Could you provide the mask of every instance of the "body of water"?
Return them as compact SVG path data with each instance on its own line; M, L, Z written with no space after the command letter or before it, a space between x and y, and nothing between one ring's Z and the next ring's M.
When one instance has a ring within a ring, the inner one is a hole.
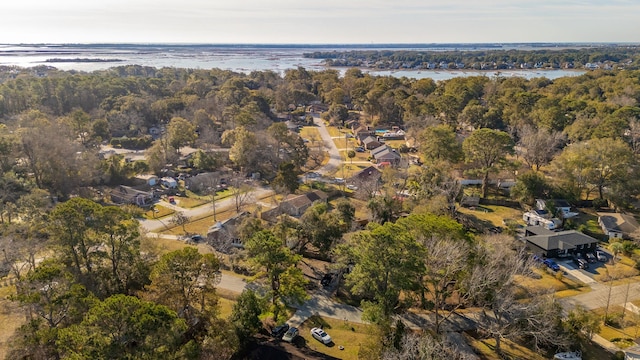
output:
M96 44L94 45L0 45L0 66L34 67L43 65L50 66L63 70L72 70L88 72L107 69L111 67L129 65L139 65L159 68L166 67L205 69L217 68L246 73L269 70L281 73L288 69L303 67L309 70L322 70L327 68L320 59L303 58L303 52L355 50L344 46L334 47L325 46L265 45L132 45L124 44ZM501 71L443 70L376 70L364 69L362 71L375 75L415 78L431 78L435 80L445 80L462 76L515 76L527 78L544 77L555 79L560 77L581 75L586 71L572 70L505 70ZM393 47L394 50L417 50L413 48ZM344 74L345 68L334 68ZM366 50L359 46L356 50Z

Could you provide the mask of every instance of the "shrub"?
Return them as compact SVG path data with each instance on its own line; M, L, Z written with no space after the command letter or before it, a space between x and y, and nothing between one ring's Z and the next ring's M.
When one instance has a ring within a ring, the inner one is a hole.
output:
M605 325L617 328L622 328L622 323L623 317L622 313L616 312L612 313L611 313L606 316L604 321Z
M145 149L149 148L151 146L153 139L149 134L145 136L132 138L127 137L113 138L110 140L110 144L114 147L119 148L134 149L138 150Z
M605 199L599 198L595 198L592 203L594 208L597 209L608 206L608 201Z

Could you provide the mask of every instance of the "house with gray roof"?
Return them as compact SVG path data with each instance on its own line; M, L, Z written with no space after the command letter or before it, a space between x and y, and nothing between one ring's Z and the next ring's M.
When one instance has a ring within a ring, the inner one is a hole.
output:
M314 202L319 201L326 202L328 198L328 195L322 191L318 190L316 190L300 195L287 197L280 205L280 210L285 213L291 216L298 217L302 215Z
M564 257L577 253L595 252L599 241L592 237L574 230L561 231L557 232L538 226L528 226L525 230L525 240L528 248L533 252L549 258Z
M631 234L637 231L640 227L636 219L631 215L619 213L610 213L598 212L598 222L604 232L610 239L619 238L629 238Z
M366 136L365 138L361 140L361 144L363 145L366 150L371 150L381 146L383 144L374 137L372 136Z
M383 145L377 148L376 148L371 151L371 156L375 159L378 164L385 162L389 163L393 166L397 166L400 164L401 158L400 154L394 149L386 145Z

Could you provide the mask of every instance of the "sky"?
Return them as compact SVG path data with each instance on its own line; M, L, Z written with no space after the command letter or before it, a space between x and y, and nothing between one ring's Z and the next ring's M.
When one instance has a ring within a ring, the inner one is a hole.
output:
M0 43L10 44L27 43L173 43L328 44L438 43L585 42L640 42L640 0L363 0L46 0L0 0Z

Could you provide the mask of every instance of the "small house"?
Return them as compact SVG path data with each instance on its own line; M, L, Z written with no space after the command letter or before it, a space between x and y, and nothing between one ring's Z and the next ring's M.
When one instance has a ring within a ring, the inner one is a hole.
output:
M555 232L539 226L528 226L525 230L525 240L528 248L533 252L549 258L564 257L578 253L595 252L599 241L598 240L580 232L573 230Z
M598 222L606 236L611 239L629 238L631 234L637 231L640 227L636 219L631 215L619 213L606 213L598 212Z
M399 155L396 150L386 145L384 145L370 151L372 155L378 164L385 162L389 162L393 166L399 166L401 159L400 153Z
M635 345L624 350L625 355L624 360L640 360L640 345L635 344L637 345Z
M383 144L382 143L372 136L369 135L364 138L361 142L365 149L367 150L371 150L381 146Z
M233 251L233 249L239 249L243 248L243 244L238 234L238 228L244 219L250 215L248 212L242 212L228 219L217 222L208 229L207 236L207 242L215 249L223 253L229 253Z
M169 177L164 177L160 179L160 181L161 185L166 187L169 188L177 188L178 186L177 180L173 178Z
M280 203L280 208L284 214L285 213L291 216L298 217L302 215L314 202L319 201L326 202L328 198L327 194L319 190L315 190L305 194L294 196L290 196Z
M373 166L370 166L366 168L361 170L354 175L350 178L349 177L349 181L361 181L376 180L376 181L380 178L382 173L377 168Z
M152 205L154 197L152 192L143 191L127 186L122 185L111 191L110 196L112 201L117 204L133 204L142 207L144 207Z
M329 107L327 104L315 103L317 104L312 104L307 107L307 112L312 113L320 113L328 111Z
M540 199L536 199L536 209L541 210L548 210L548 207L551 206L560 211L563 218L568 219L579 215L579 213L571 211L572 207L566 200L560 199L554 199L548 200Z

